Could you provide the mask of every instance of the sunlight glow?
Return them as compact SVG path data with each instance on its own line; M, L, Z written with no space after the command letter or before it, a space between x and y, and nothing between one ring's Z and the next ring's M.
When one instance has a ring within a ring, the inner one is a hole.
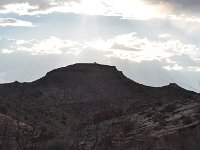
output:
M107 0L109 1L105 1L109 4L109 2L113 11L114 12L118 12L124 17L122 18L129 19L133 19L146 20L154 18L159 18L163 16L159 13L159 12L157 8L151 5L148 5L143 2L144 1L138 0L133 0L135 1L129 0L125 0L126 2L119 0Z

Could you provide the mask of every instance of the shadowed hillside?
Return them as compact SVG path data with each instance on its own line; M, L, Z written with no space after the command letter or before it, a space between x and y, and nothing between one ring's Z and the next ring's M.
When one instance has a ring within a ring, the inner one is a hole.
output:
M199 131L200 107L199 108L200 97L198 93L186 90L173 83L162 87L151 87L140 84L133 81L124 76L122 72L117 70L115 66L111 66L96 64L75 64L65 67L56 69L47 73L43 78L30 83L21 83L17 82L0 85L0 124L1 128L0 137L0 149L14 149L15 146L19 149L57 149L54 147L59 146L63 149L122 149L149 150L174 149L181 150L185 149L198 150Z

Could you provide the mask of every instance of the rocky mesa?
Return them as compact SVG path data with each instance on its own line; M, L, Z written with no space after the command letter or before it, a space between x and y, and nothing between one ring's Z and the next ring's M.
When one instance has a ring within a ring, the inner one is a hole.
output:
M114 66L103 65L95 63L93 64L80 63L53 70L49 72L43 77L33 82L27 83L13 82L15 83L0 84L0 124L1 128L0 135L0 149L55 149L56 145L63 149L122 149L145 150L170 150L174 149L179 150L198 150L200 146L198 141L200 140L199 126L200 116L200 94L186 90L174 83L161 87L151 87L140 84L128 78Z

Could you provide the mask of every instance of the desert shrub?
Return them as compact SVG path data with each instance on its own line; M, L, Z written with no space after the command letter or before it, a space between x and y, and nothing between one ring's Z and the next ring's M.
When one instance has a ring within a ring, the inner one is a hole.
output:
M54 140L49 143L48 144L47 148L49 149L47 150L65 150L66 148L66 144L62 141L58 140Z
M150 112L146 114L145 117L149 117L148 118L153 116L154 114L154 112Z
M162 112L169 112L167 113L172 112L176 109L177 109L177 108L176 104L169 104L167 105L163 108Z
M11 106L8 102L6 105L9 109Z
M63 120L60 122L64 125L66 125L66 121L64 120Z
M65 115L66 114L63 114L62 119L65 120L67 119Z
M129 106L126 111L129 115L129 113L134 113L140 111L141 110L145 110L143 109L147 106L146 105L138 101L137 101L133 103L129 105Z
M199 115L200 113L200 105L198 105L197 112Z
M192 118L189 116L182 116L181 118L184 125L187 125L192 123Z
M168 117L164 114L162 113L158 113L153 117L153 121L156 122L163 122L161 121L165 120L166 117Z
M117 108L112 108L114 109L107 110L103 110L94 114L93 117L93 121L94 123L98 123L99 121L103 121L108 120L113 118L118 117L122 115L122 110Z
M159 125L163 127L165 127L167 125L167 121L164 119L160 121L159 120Z
M174 120L170 122L174 125L177 125L179 122L179 120Z
M25 114L24 119L25 120L26 120L27 122L28 118Z
M0 112L3 114L6 114L7 112L7 108L5 106L1 106L0 108Z
M126 134L131 131L135 129L135 123L129 120L124 122L123 122L122 126L122 130L124 134Z
M113 137L112 135L108 135L106 136L99 141L97 148L97 149L101 150L100 149L104 150L102 149L110 149L108 148L112 145L112 141Z
M159 102L155 102L154 105L155 106L162 106L163 104L163 102L161 101L157 101Z

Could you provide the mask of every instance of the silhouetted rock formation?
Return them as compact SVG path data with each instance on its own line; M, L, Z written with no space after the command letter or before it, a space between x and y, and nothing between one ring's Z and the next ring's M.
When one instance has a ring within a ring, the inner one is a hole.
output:
M16 128L12 127L14 130L12 136L13 138L19 129L21 134L26 129L27 133L37 126L37 134L39 139L43 135L41 128L47 128L44 132L55 136L48 136L56 138L64 136L68 136L74 139L81 138L76 136L77 132L84 133L88 133L87 137L84 137L77 143L79 147L87 149L100 147L104 149L103 145L99 146L100 143L104 143L102 140L107 137L111 138L106 145L122 145L124 139L124 144L139 140L144 141L148 137L158 137L163 136L167 133L174 134L183 127L183 123L187 124L184 128L194 126L198 126L198 118L199 94L194 92L185 90L174 83L161 87L151 87L140 84L133 81L124 76L122 72L117 70L115 66L102 65L96 63L92 64L76 64L54 70L49 72L42 78L30 83L22 83L16 82L0 85L0 105L2 110L7 110L0 112L0 120L2 125L5 117ZM98 139L95 140L96 130L98 124ZM37 125L33 124L37 121ZM107 130L109 127L109 133Z

